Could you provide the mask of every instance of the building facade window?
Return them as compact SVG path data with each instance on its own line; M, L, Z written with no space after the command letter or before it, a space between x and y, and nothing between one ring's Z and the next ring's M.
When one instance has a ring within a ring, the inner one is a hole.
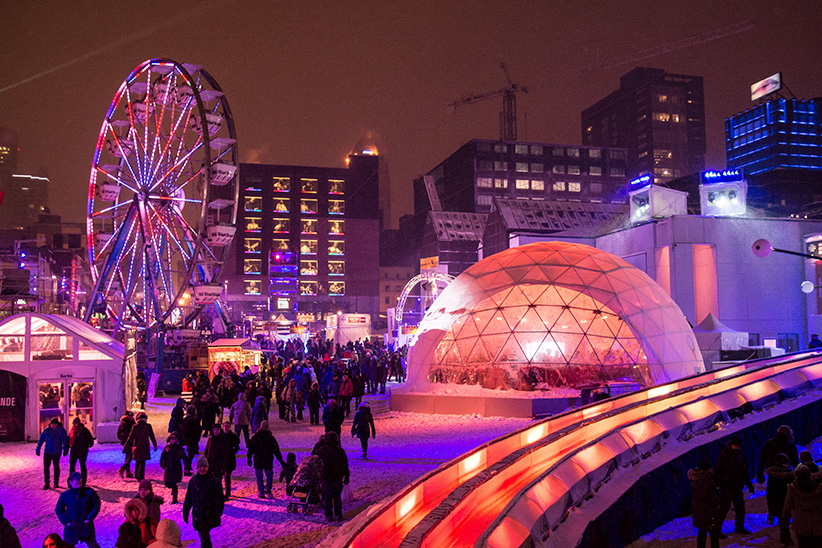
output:
M274 177L272 187L274 192L290 192L290 179L286 178Z
M592 176L601 176L602 174L602 168L599 166L589 166L589 174Z
M610 175L613 177L624 177L625 175L625 169L622 167L611 167L610 170Z
M536 190L543 191L544 189L544 181L535 179L531 181L531 188L532 190Z
M603 150L594 148L595 149L590 149L588 150L588 154L589 158L600 159L602 155L602 151Z
M289 240L281 239L273 239L272 242L272 248L276 251L289 251Z
M290 211L290 199L286 198L279 198L274 200L273 207L274 205L274 211L282 213L286 213Z
M519 155L523 155L528 154L528 145L522 144L516 144L515 147L515 153Z
M506 153L508 152L508 148L506 144L500 143L495 143L494 148L494 152L497 153Z
M578 148L567 148L566 152L568 157L579 158L580 154L580 152Z
M245 220L245 232L261 232L261 218L255 217L247 217Z
M258 196L245 196L244 203L244 210L248 212L262 212L262 197Z
M328 211L329 215L343 215L345 211L345 202L342 200L329 200L328 204Z
M553 191L565 191L566 189L566 185L564 181L555 181L552 186Z
M328 194L344 194L344 180L336 180L328 179Z
M318 181L315 179L301 179L301 189L303 193L317 193L318 185Z
M531 172L536 173L540 173L544 172L544 164L542 163L532 163L530 164Z
M328 283L328 294L332 296L343 296L345 293L345 282L339 281L333 281Z
M262 274L262 260L258 258L247 258L243 260L243 270L244 274Z
M261 295L261 280L244 280L244 293L247 295Z
M529 164L526 162L516 162L515 168L516 167L516 172L528 172L529 170Z
M489 171L493 170L493 162L490 160L482 160L482 159L478 161L478 169L481 170L485 171Z
M494 170L497 171L507 171L508 167L508 166L507 162L503 161L494 161Z
M480 188L492 188L493 186L493 178L487 177L481 177L477 178L477 187Z
M335 220L328 223L329 227L328 234L337 234L341 235L345 232L344 228L345 222L340 220Z
M530 147L530 151L531 155L543 155L544 153L544 149L542 145L531 145Z
M300 263L300 275L305 276L316 276L318 273L318 261L314 260L301 260Z
M306 234L317 234L317 224L318 224L316 219L301 219L301 233Z
M257 254L261 253L261 238L246 238L244 241L244 252L251 254Z
M493 200L493 196L485 194L480 194L476 196L477 205L484 206L491 206Z
M318 210L318 200L314 199L302 199L300 205L300 209L301 213L317 214Z
M577 165L569 165L568 168L567 173L570 174L575 175L579 175L580 173L580 167Z
M496 178L494 181L494 187L498 189L504 189L508 187L508 180L506 179L500 178Z
M299 281L299 290L301 295L317 295L317 282L311 281Z
M571 192L581 192L581 183L577 182L569 182L568 185L568 191Z
M552 155L556 157L564 157L565 155L565 148L563 147L556 147L552 148Z
M623 160L625 159L625 155L624 151L618 150L609 150L609 155L610 159L615 160Z
M345 263L342 261L328 261L328 271L329 276L341 276L345 274Z
M527 179L516 179L516 189L521 190L526 190L530 189L530 181Z
M343 241L328 241L328 255L344 255L345 245Z
M669 122L672 116L668 113L662 112L654 112L653 115L653 119L654 121L665 122Z
M561 164L555 164L552 169L553 173L562 174L566 173L566 166Z
M300 241L300 253L303 255L316 255L318 248L318 244L316 240L304 240L306 239Z
M275 218L272 219L273 227L273 233L290 233L290 219L281 219Z

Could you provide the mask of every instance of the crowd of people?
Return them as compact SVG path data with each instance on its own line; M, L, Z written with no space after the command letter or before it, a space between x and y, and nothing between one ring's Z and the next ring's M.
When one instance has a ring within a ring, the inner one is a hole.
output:
M263 341L264 357L258 372L230 370L211 378L203 371L186 379L191 396L178 399L171 413L166 441L159 459L164 484L171 492L171 504L179 504L179 484L189 475L181 514L199 535L201 547L211 547L210 531L219 526L224 507L231 497L232 474L237 468L237 456L244 445L247 465L255 471L258 498L273 498L274 460L281 467L280 481L285 481L287 494L306 492L321 502L327 521L342 521L342 494L351 479L347 456L341 445L343 423L353 414L350 436L359 438L363 459L367 459L368 441L377 437L370 405L363 399L366 394L385 393L387 380L404 381L403 349L396 352L382 345L356 342L343 347L311 338L305 346L296 339L289 341ZM94 526L101 502L94 489L88 486L87 455L95 440L79 418L74 419L71 433L67 433L57 417L42 431L35 454L43 454L44 489L50 489L52 469L54 489L60 486L60 457L71 453L71 470L66 491L61 494L55 511L63 527L62 537L56 533L46 537L43 546L73 546L83 543L92 548L98 546ZM124 457L119 473L122 479L133 478L139 482L138 493L124 505L124 521L118 531L117 548L181 546L181 530L175 522L161 518L160 506L165 501L153 493L152 482L146 478L146 464L158 449L157 437L146 412L126 410L121 418L117 434ZM324 425L324 432L310 454L298 463L294 452L283 456L269 423L277 418L287 423L304 423L306 407L310 425ZM3 517L0 506L0 534L13 529ZM279 408L275 416L271 411L272 404ZM141 390L141 409L145 408Z
M798 548L822 548L822 473L808 451L799 451L794 443L793 431L788 425L781 425L773 437L765 441L758 459L755 478L757 483L766 485L767 523L778 526L780 540L783 546L792 546L791 527L796 537ZM735 535L750 535L745 525L746 514L744 492L746 488L753 494L755 487L750 474L747 456L742 451L743 442L740 436L733 436L720 453L714 467L705 459L697 467L687 472L692 488L692 507L693 525L698 529L697 548L705 548L709 536L712 548L718 548L720 540L728 537L722 531L722 525L731 507L735 510Z

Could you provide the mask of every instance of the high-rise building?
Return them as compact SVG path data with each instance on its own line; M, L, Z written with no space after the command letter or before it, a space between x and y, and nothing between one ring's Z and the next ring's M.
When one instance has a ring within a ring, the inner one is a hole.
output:
M761 103L725 120L726 156L728 168L741 169L749 183L749 201L761 208L775 209L784 214L806 211L808 204L818 203L822 198L822 117L820 113L822 99L807 100L776 98ZM818 211L813 215L819 217Z
M628 177L634 178L644 174L652 174L658 179L665 181L703 170L706 148L703 79L698 76L670 74L661 69L647 68L635 68L620 78L620 88L583 111L581 118L582 141L585 145L627 148Z
M347 167L339 168L254 164L241 164L240 169L240 191L236 236L233 244L235 260L229 265L226 278L227 300L235 320L251 315L265 321L281 314L293 322L297 313L313 316L316 321L336 312L379 314L379 185L377 156L352 154L347 157Z

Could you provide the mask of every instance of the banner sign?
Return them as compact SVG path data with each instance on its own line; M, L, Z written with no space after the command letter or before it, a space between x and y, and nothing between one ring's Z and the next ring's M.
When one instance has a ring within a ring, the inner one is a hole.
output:
M782 86L781 77L781 72L777 73L751 85L751 100L754 101L760 98L780 90Z
M21 375L7 371L0 371L0 442L24 441L27 378Z

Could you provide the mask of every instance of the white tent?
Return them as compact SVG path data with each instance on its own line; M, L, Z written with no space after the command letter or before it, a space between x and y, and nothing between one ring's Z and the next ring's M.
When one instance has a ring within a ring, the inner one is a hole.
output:
M712 369L713 363L720 360L722 350L739 350L748 344L749 337L748 333L736 331L728 327L718 320L713 314L709 313L693 330L697 342L707 368Z
M26 440L36 440L52 418L59 417L68 431L74 417L80 417L101 441L112 441L97 428L103 423L117 421L126 407L126 384L133 384L135 371L126 371L123 344L74 317L33 313L14 315L0 323L0 368L4 381L0 385L0 391L10 391L9 395L0 392L0 399L13 396L15 409L0 415L0 434L11 426L18 434L22 429Z
M350 341L356 341L358 340L365 341L369 339L371 335L371 319L369 314L342 314L338 316L336 329L333 335L333 340L341 346L346 344Z

